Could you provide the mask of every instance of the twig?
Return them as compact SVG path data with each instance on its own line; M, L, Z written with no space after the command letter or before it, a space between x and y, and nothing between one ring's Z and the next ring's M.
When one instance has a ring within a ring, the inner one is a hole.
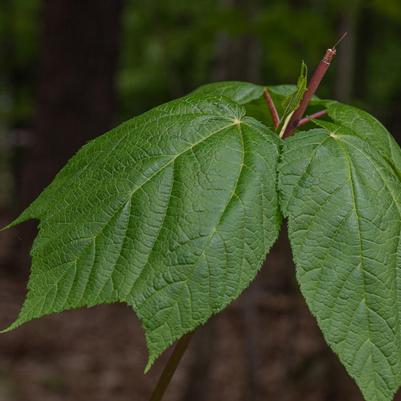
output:
M276 108L273 100L268 89L266 87L263 93L263 94L263 95L270 112L272 117L274 127L277 129L280 123L280 119Z
M193 335L193 333L189 333L182 337L177 343L167 363L149 400L150 401L160 401L163 397L168 386L175 372L178 365L188 346Z
M307 108L312 97L315 93L327 71L332 61L336 54L336 47L345 37L348 34L345 32L336 43L332 48L327 49L326 53L314 72L311 78L308 88L303 97L299 106L292 115L290 120L283 134L283 138L288 137L298 125L299 122L302 118Z
M297 127L299 127L306 124L312 120L315 119L317 119L327 114L327 110L321 110L303 118L298 121Z

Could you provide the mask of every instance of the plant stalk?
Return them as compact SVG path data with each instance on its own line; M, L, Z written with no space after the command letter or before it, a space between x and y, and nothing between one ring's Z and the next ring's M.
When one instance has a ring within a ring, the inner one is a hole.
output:
M280 123L280 118L277 111L276 107L268 89L266 87L263 93L263 95L272 117L273 124L275 128L279 128L278 127Z
M149 400L150 401L161 401L174 374L176 370L178 365L182 358L187 348L194 333L192 332L182 337L177 343L165 367Z
M305 93L303 97L299 106L292 115L290 120L283 134L283 138L290 136L304 115L307 108L312 97L315 93L327 71L330 65L332 60L336 54L336 49L334 48L332 49L327 49L326 53L315 70L310 81L308 88Z
M327 110L322 110L300 119L297 125L297 127L299 127L306 124L312 120L315 119L317 119L327 114Z
M325 54L313 74L311 79L307 90L304 95L298 108L294 112L291 117L289 122L286 127L284 133L282 137L285 138L291 135L295 128L297 128L309 104L311 99L315 93L327 71L332 61L336 54L336 46L347 36L347 32L344 32L332 48L327 49Z

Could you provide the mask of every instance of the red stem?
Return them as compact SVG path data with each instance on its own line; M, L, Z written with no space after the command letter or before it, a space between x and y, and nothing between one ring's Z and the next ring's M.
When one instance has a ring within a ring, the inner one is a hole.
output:
M160 401L163 397L168 386L175 372L177 367L189 344L192 337L193 333L189 333L182 337L177 343L164 369L154 390L149 401Z
M268 107L271 114L274 127L276 128L278 127L280 123L280 119L276 108L273 100L267 88L264 89L263 95Z
M283 135L283 138L288 137L298 125L299 122L302 118L307 108L312 97L315 93L318 87L326 73L329 66L336 53L335 47L332 49L328 49L313 74L311 79L307 90L305 93L299 106L292 115Z
M315 119L317 119L327 114L327 110L321 110L299 120L297 126L298 127L299 127L306 124L312 120Z

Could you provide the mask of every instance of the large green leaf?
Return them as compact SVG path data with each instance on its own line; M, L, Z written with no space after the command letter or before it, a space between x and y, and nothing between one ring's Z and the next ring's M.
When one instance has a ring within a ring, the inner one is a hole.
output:
M254 278L268 250L277 236L281 220L275 184L278 155L278 138L264 126L246 115L243 107L225 98L193 95L158 107L120 126L84 146L40 196L13 224L32 218L40 220L39 232L32 249L32 267L27 298L18 319L9 329L35 318L68 309L114 302L125 302L133 307L144 326L149 352L148 368L158 355L175 340L204 322L213 314L221 310L240 294Z
M399 148L381 125L368 114L350 107L333 103L329 108L329 112L335 123L321 121L323 128L300 133L285 141L279 177L282 210L288 218L289 234L301 290L327 341L361 389L367 401L387 401L391 399L401 383L401 255L400 242L401 220L401 184L399 170Z

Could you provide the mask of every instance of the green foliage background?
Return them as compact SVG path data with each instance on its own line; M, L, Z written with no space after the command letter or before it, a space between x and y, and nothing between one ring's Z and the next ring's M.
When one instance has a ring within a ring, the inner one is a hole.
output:
M249 16L245 10L223 6L222 2L211 0L191 2L180 0L152 0L137 2L127 0L124 6L121 58L117 84L119 95L121 120L142 112L155 105L188 92L200 85L213 80L214 59L216 55L216 41L219 35L225 34L232 38L249 35L257 40L261 48L261 55L258 67L260 79L264 83L274 84L294 81L297 75L300 61L305 60L311 70L321 56L324 49L332 44L339 34L341 16L350 12L350 8L356 8L357 27L354 35L356 41L354 82L352 89L352 100L372 110L384 120L391 121L401 84L401 3L397 0L370 0L363 2L333 1L253 1L253 15ZM40 24L40 2L36 0L3 0L0 6L0 118L12 124L29 124L34 111L35 78L37 71ZM335 62L320 92L324 95L334 95L337 64ZM13 79L18 80L17 88L11 89Z

